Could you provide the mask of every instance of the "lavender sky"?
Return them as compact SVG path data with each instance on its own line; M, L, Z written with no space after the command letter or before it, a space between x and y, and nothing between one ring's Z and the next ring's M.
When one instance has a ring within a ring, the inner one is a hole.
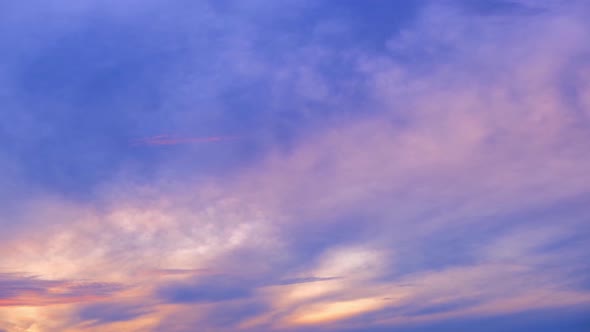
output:
M325 332L590 331L590 2L581 0L123 0L0 0L0 332L148 331Z

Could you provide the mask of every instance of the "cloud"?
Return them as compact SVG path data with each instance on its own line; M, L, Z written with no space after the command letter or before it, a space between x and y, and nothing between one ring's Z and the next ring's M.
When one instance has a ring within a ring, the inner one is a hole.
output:
M162 89L164 107L154 109L145 125L132 125L145 114L130 110L120 126L111 127L119 115L103 118L96 113L87 122L92 133L115 130L118 144L157 130L204 135L151 137L138 142L145 145L178 144L181 151L139 156L133 163L159 162L148 182L126 177L136 171L120 157L137 151L118 150L112 160L121 161L122 175L100 177L92 199L83 203L55 195L40 195L19 214L23 231L0 243L0 265L40 276L5 274L0 279L0 295L17 315L0 311L1 318L25 330L34 324L47 331L79 327L81 319L90 328L134 331L191 331L196 325L213 331L346 330L445 328L445 322L552 309L588 307L590 298L584 274L588 268L588 208L590 156L585 142L589 139L585 73L588 61L586 6L543 3L503 2L498 6L470 9L450 2L433 3L422 9L418 18L391 29L372 41L381 47L353 47L343 41L347 25L337 21L308 22L312 28L278 37L265 29L281 25L272 20L292 16L287 9L257 26L250 16L231 9L239 3L205 6L198 30L188 15L172 15L170 31L181 31L189 54L155 84ZM199 162L205 158L195 148L223 161L222 154L252 154L219 173L202 173ZM216 132L249 133L235 150L206 149L209 144L183 144L226 140ZM49 142L71 142L61 130L76 122L58 121L48 131ZM71 76L67 101L84 92ZM49 100L63 95L58 90L38 91ZM36 69L53 68L60 51ZM35 303L45 305L34 313L20 307ZM71 107L58 114L84 117ZM78 282L98 276L105 284ZM124 295L107 285L130 287ZM142 58L142 53L130 47L131 59ZM93 78L104 69L85 67ZM206 109L206 113L161 110ZM114 39L113 45L126 45L125 40ZM78 149L66 149L65 158ZM8 136L21 137L17 129ZM89 125L100 119L99 128Z
M159 135L151 137L135 140L133 140L131 144L135 146L136 145L158 146L163 145L174 145L192 143L202 143L223 141L234 140L239 139L239 137L225 136L199 137L186 137L182 138L174 137L167 135Z
M0 306L44 306L67 303L86 302L96 301L96 300L109 297L123 289L121 285L110 283L100 283L83 281L67 280L49 280L36 277L23 275L12 273L2 273L0 276Z
M123 322L133 320L141 316L151 313L152 309L144 305L113 303L98 303L85 306L80 309L77 314L81 322L85 322L85 326L94 326L113 323L116 322Z
M311 283L341 279L341 277L304 277L300 278L294 278L282 280L277 284L279 285L289 285L298 284Z
M252 290L247 281L229 276L219 275L196 280L195 284L171 284L161 287L157 292L159 297L163 300L169 303L186 303L213 302L233 300L247 297L251 295Z
M219 328L238 328L241 323L265 313L270 309L263 303L258 303L254 301L249 302L245 302L231 303L216 306L206 312L205 318L205 322L209 325Z

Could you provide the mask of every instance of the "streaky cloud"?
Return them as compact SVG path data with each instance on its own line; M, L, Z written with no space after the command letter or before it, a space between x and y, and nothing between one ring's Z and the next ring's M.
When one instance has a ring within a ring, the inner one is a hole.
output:
M112 283L104 283L79 280L48 279L17 273L0 273L0 307L13 306L46 306L58 304L91 302L110 297L124 289L123 285Z
M177 145L181 144L202 143L207 143L225 141L233 141L242 138L238 136L221 136L199 137L179 137L167 135L158 135L151 137L133 140L131 141L131 145L134 146L142 145L143 146L154 146Z

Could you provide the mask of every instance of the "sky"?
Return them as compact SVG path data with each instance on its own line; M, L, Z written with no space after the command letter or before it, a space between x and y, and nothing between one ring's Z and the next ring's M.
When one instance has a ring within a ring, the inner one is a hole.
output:
M155 331L383 332L480 331L590 332L590 14L588 0L136 0L12 0L0 4L0 332Z

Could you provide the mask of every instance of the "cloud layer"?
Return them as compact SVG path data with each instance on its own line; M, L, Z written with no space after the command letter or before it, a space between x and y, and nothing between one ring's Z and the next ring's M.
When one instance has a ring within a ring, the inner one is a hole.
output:
M58 1L33 8L10 5L11 20L0 20L17 33L9 38L20 42L1 58L10 66L0 66L3 105L8 121L0 127L2 173L0 235L0 331L193 331L196 325L211 331L431 331L473 329L475 320L489 320L489 326L513 330L582 331L590 304L589 254L590 148L590 48L586 42L589 8L584 2L536 1L456 1L383 4L375 1L360 9L356 2L285 2L279 6L265 1L176 3L92 1L79 5ZM166 149L142 148L170 144Z

